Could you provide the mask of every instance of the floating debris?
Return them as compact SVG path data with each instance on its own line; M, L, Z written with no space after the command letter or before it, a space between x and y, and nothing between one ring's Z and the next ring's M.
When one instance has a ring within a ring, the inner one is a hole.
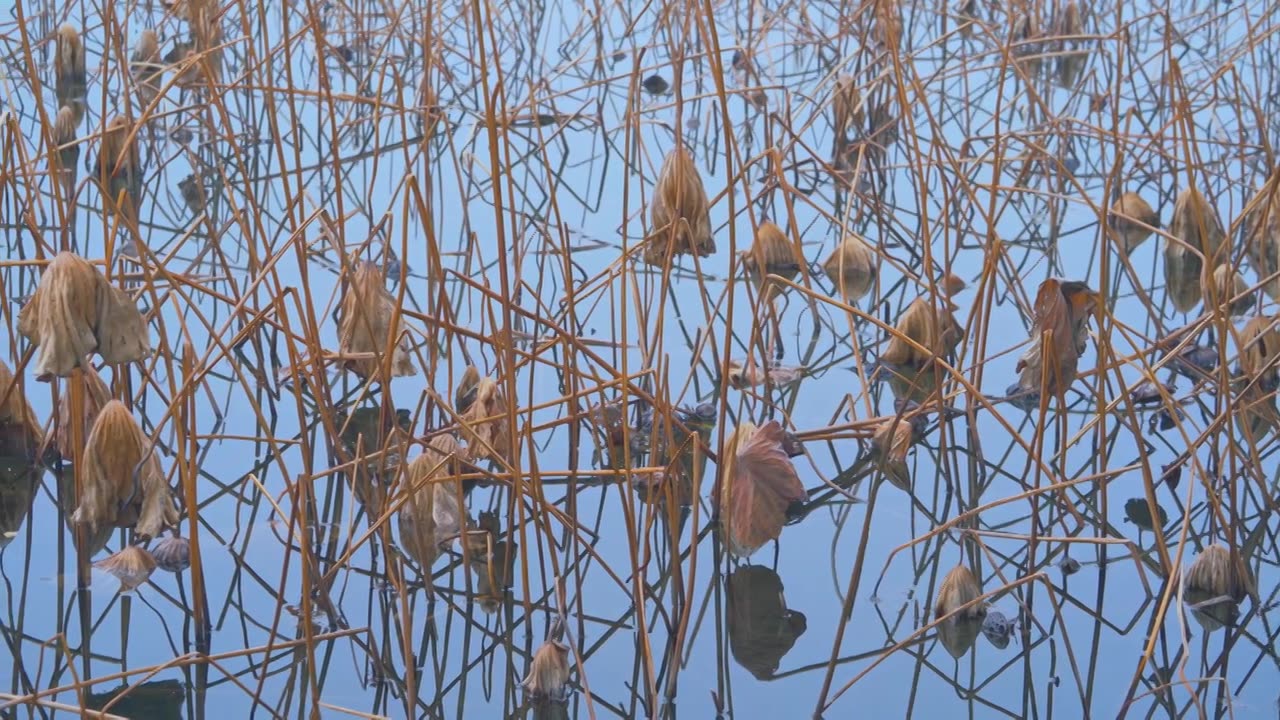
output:
M698 170L691 156L683 146L679 144L667 154L660 172L651 205L651 233L645 240L643 259L649 265L664 266L670 258L683 254L695 254L701 258L715 254L716 244L711 231L708 199Z
M787 513L792 504L807 500L807 494L788 455L782 448L785 433L778 421L770 421L759 427L745 422L739 425L725 442L724 456L721 462L720 494L717 499L723 536L730 553L738 557L748 557L767 542L778 538L787 520Z
M41 278L38 288L19 315L18 332L41 349L36 364L37 380L47 381L56 376L65 377L82 364L85 356L97 350L106 362L116 364L135 362L147 356L151 350L145 322L129 294L109 283L87 260L68 252L61 252L51 261Z
M736 569L725 578L727 602L727 620L730 650L735 660L759 680L767 680L774 677L782 659L808 627L805 614L787 608L781 579L776 572L763 566L746 565Z
M845 235L823 264L823 269L827 276L833 283L839 296L847 303L855 303L865 296L874 286L878 275L878 256L866 242L858 236L851 233Z
M730 386L739 389L758 386L767 384L776 387L781 387L797 383L805 374L805 368L801 367L771 365L763 368L753 360L744 361L738 360L729 360L727 378Z
M983 620L981 628L982 633L992 645L999 649L1004 649L1008 647L1011 638L1015 629L1015 623L998 610L989 610Z
M1145 200L1135 192L1130 191L1121 195L1111 207L1109 218L1112 228L1119 237L1119 249L1122 254L1127 256L1145 242L1160 225L1159 216Z
M1081 568L1081 563L1077 560L1068 556L1059 563L1059 567L1065 577L1078 573Z
M387 371L390 378L417 375L417 369L409 354L410 346L403 320L398 311L395 300L385 286L384 276L376 263L359 260L353 257L349 267L351 278L343 296L339 324L339 350L343 355L356 354L373 354L373 358L347 359L344 365L364 379L382 378L383 354L388 347L393 348Z
M1142 406L1159 405L1163 403L1165 395L1172 396L1176 391L1176 385L1174 381L1163 382L1147 379L1131 389L1129 395L1130 402L1136 405Z

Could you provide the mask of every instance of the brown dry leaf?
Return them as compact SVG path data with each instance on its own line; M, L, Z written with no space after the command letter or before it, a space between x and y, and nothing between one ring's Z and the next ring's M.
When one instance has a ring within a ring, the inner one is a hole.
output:
M926 297L920 297L911 303L900 318L886 349L881 356L881 362L893 365L919 367L938 358L945 358L953 353L961 340L961 329L949 310L936 308ZM922 346L923 350L917 349L916 345Z
M1239 363L1242 373L1251 380L1262 380L1271 387L1277 385L1275 381L1280 372L1276 364L1277 355L1280 355L1280 329L1277 325L1277 316L1255 316L1248 321L1239 333L1240 352Z
M44 441L43 430L25 394L23 386L14 375L6 363L0 358L0 457L18 459L31 462L36 460Z
M786 386L799 381L805 374L805 368L797 366L772 366L762 369L754 360L750 360L745 363L739 360L730 360L727 373L729 384L733 387L739 389L763 385L767 382L776 387Z
M747 422L738 426L725 444L725 456L722 462L719 502L721 525L729 552L736 557L747 557L767 542L778 538L787 519L787 510L792 504L806 499L807 495L793 464L783 448L786 433L776 420L759 427Z
M951 616L964 605L975 600L982 595L981 584L968 567L959 565L948 573L938 590L934 610L935 619L947 618L938 627L939 639L950 655L958 659L972 648L981 629L987 609L984 603L979 602Z
M1098 295L1084 283L1076 281L1060 281L1052 278L1042 282L1036 299L1030 345L1019 360L1016 370L1019 374L1019 386L1023 391L1040 392L1042 379L1045 383L1044 390L1054 395L1062 395L1075 379L1080 356L1086 348L1088 333L1086 323L1098 306ZM1050 360L1046 370L1044 362L1046 352Z
M767 275L775 275L787 280L794 280L799 274L803 266L803 259L781 228L771 221L764 221L759 226L752 247L743 253L743 265L749 277L767 298L785 290L786 285L767 281Z
M428 574L438 554L434 513L435 494L434 482L438 468L443 462L424 453L409 464L404 479L405 487L410 496L401 506L397 516L401 543L406 553L419 564L424 574Z
M55 436L56 448L62 457L69 460L75 457L75 449L72 438L73 418L71 411L71 384L77 382L78 376L83 385L81 425L80 443L85 443L96 420L102 409L111 398L110 390L97 372L89 365L85 365L80 373L69 378L58 397L58 422Z
M855 303L867 294L874 286L878 273L878 257L874 250L861 238L851 232L843 238L823 264L824 271L846 302Z
M341 354L372 353L372 358L346 360L346 367L365 379L380 377L383 354L389 343L395 343L390 364L390 377L413 376L418 372L409 355L409 346L402 318L397 317L395 300L385 286L382 272L375 263L357 260L353 256L348 271L353 273L342 299L339 327L339 350Z
M59 106L69 106L77 113L76 126L83 116L86 91L86 55L78 29L69 24L63 24L57 32L54 58L55 80L55 94Z
M133 527L140 537L156 537L167 527L175 526L179 518L157 457L150 450L150 443L127 408L118 400L111 400L103 407L90 432L84 453L81 493L78 506L72 518L74 522L87 525L92 532L104 526Z
M1057 21L1056 35L1063 39L1064 50L1076 50L1080 42L1077 38L1083 34L1083 25L1079 4L1074 0L1069 0ZM1080 74L1088 55L1078 51L1072 52L1063 52L1057 57L1056 76L1059 84L1064 87L1073 88L1078 84Z
M1119 238L1118 246L1123 255L1129 255L1151 236L1155 229L1159 229L1159 217L1146 200L1135 192L1129 191L1120 196L1110 209L1111 226Z
M1242 222L1245 247L1251 264L1262 282L1262 289L1274 300L1280 300L1280 171L1276 171L1249 202Z
M486 377L479 380L474 387L474 394L466 393L470 399L464 412L459 412L460 432L470 451L472 461L487 457L497 462L510 461L511 448L507 434L507 404L505 396L496 381Z
M475 392L481 378L479 371L475 366L468 366L459 382L454 394L455 412L463 414L469 410L475 399Z
M643 250L643 259L648 265L662 266L666 264L668 256L673 257L682 254L695 254L702 258L715 254L716 244L712 235L708 200L700 174L690 154L682 145L677 144L667 155L660 171L651 206L651 229Z
M1191 312L1202 299L1201 275L1207 260L1211 268L1219 263L1222 249L1225 245L1225 234L1216 211L1195 188L1188 188L1178 195L1170 225L1170 235L1165 248L1166 287L1171 301L1179 312Z
M162 83L164 67L161 58L158 32L151 28L147 28L140 35L130 58L130 70L140 99L144 107L152 104L158 95Z
M894 52L899 48L903 30L900 7L897 0L876 0L874 8L872 35L883 49L890 52Z
M145 548L135 545L131 545L95 563L94 567L107 572L116 577L121 583L120 592L129 592L137 588L146 582L157 566L155 559Z
M954 296L966 289L967 285L963 279L954 273L948 272L943 275L940 283L944 292L949 296Z
M1254 294L1249 291L1248 285L1238 272L1225 263L1216 267L1212 273L1206 274L1204 287L1207 300L1217 298L1217 302L1230 315L1242 315L1248 312L1254 305Z
M730 649L734 659L758 679L767 680L775 676L781 660L807 628L807 619L803 613L788 609L783 592L783 583L776 572L763 566L747 565L738 568L726 578L727 620Z
M529 672L522 684L526 692L532 698L543 700L560 700L566 697L570 672L568 647L553 637L547 639L534 654Z
M41 350L35 368L39 380L46 381L55 376L67 376L91 352L98 349L109 363L126 363L142 359L150 351L145 322L127 294L111 285L89 262L69 252L61 252L51 261L41 278L38 288L19 315L19 332Z

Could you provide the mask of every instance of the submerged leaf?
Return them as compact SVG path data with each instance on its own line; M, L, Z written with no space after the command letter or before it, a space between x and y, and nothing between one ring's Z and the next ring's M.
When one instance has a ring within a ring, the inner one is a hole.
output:
M787 511L791 504L805 500L807 495L792 463L782 446L786 433L777 421L771 421L758 428L750 423L741 423L726 442L718 502L722 527L730 554L745 558L767 542L778 538L787 520Z

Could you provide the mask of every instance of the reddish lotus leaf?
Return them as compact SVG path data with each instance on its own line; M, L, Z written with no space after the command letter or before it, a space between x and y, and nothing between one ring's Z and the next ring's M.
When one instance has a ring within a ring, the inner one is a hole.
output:
M747 422L737 428L726 445L726 455L721 482L719 502L722 524L730 554L741 557L747 557L768 541L777 539L787 519L786 512L790 504L806 499L807 495L792 463L783 447L785 432L777 421L771 421L758 428Z

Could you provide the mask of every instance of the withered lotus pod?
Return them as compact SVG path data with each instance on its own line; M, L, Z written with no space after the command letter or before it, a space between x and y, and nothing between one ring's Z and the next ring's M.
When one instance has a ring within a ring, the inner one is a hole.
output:
M86 77L86 54L78 29L69 24L64 24L57 31L54 60L55 72L55 95L60 106L70 106L76 114L76 125L83 116L87 82Z
M1256 316L1249 319L1239 334L1240 351L1239 362L1242 373L1250 379L1256 379L1264 376L1273 381L1280 372L1276 359L1280 352L1280 327L1277 327L1277 316ZM1275 382L1269 383L1274 388Z
M766 543L778 538L787 520L787 512L791 504L807 500L807 494L783 445L786 433L776 419L758 427L751 423L741 423L727 439L721 465L720 492L716 503L720 512L721 527L729 553L738 557L748 557Z
M843 238L823 264L823 270L836 287L838 293L849 303L857 302L873 288L878 274L878 257L869 245L855 234L849 233Z
M186 538L176 535L167 535L160 540L151 551L157 567L168 572L179 573L187 569L190 564L190 543Z
M735 660L760 680L774 678L781 660L807 628L807 619L803 613L788 609L784 595L782 581L776 572L763 566L747 565L738 568L726 577L727 621L730 649Z
M131 545L95 563L94 567L109 573L117 578L121 583L120 592L129 592L144 584L156 568L157 564L150 552L138 545Z
M1202 298L1201 277L1206 259L1213 268L1221 259L1220 254L1225 244L1225 233L1216 211L1195 188L1188 188L1178 195L1170 224L1170 236L1165 249L1166 284L1171 301L1179 312L1190 312Z
M475 366L468 365L463 374L454 393L455 413L464 414L470 409L475 400L477 387L481 378L479 371Z
M832 125L838 142L847 140L852 131L859 129L863 122L860 96L856 83L852 77L842 76L836 80L831 99Z
M1237 605L1254 592L1252 576L1243 558L1220 544L1214 544L1204 549L1187 570L1183 581L1184 599L1192 608L1196 618L1209 631L1233 624L1238 614Z
M708 200L700 174L689 152L678 143L667 155L660 171L651 205L651 228L643 250L643 259L648 265L664 266L668 258L683 254L695 254L702 258L715 254L716 244L712 235Z
M19 459L29 462L36 461L44 440L43 430L27 398L22 384L4 361L0 358L0 457Z
M116 116L103 128L100 151L96 161L95 176L103 192L104 208L112 212L119 212L128 222L136 222L138 208L142 195L142 168L137 139L134 135L134 126L124 116Z
M937 593L934 608L935 619L947 618L938 625L940 640L949 653L957 659L963 656L974 644L982 626L982 621L987 612L986 604L978 602L963 610L959 609L980 597L982 593L981 584L970 569L963 565L958 565L945 577Z
M74 422L81 422L80 442L85 443L96 420L102 409L111 398L111 392L101 377L91 366L86 364L79 375L83 388L81 417L73 418L71 406L71 383L77 382L75 375L70 377L64 385L58 399L58 420L55 436L56 448L63 459L70 460L75 457L72 429Z
M1016 370L1019 374L1019 388L1024 391L1039 392L1043 390L1055 395L1063 394L1076 377L1079 358L1087 347L1087 321L1094 313L1098 305L1098 295L1084 283L1076 281L1061 281L1051 278L1041 284L1036 299L1030 345L1019 360Z
M95 530L105 525L134 528L137 535L146 538L158 536L165 528L175 526L179 516L156 455L150 451L150 443L127 408L118 400L111 400L103 407L90 432L83 457L81 496L72 520Z
M1083 25L1079 4L1074 0L1069 0L1057 21L1057 35L1062 38L1066 49L1075 50L1080 43L1079 36L1083 34ZM1061 53L1057 59L1056 76L1059 84L1072 89L1077 83L1087 55L1078 51Z
M1122 254L1129 255L1148 239L1159 226L1159 217L1147 202L1138 193L1130 191L1121 195L1111 207L1109 217L1112 228L1118 236L1118 246Z
M570 671L569 662L569 649L557 635L558 625L553 630L550 637L535 651L528 675L521 683L529 697L538 700L561 701L567 697Z
M473 394L469 393L470 401L464 403L467 409L459 414L460 432L470 451L472 460L488 457L497 462L510 461L511 443L507 431L507 401L501 388L495 380L486 377L481 379L475 384Z
M1280 171L1272 175L1250 202L1242 224L1245 248L1250 261L1261 282L1262 289L1274 300L1280 299Z
M35 293L19 314L19 333L41 348L36 365L37 380L48 381L54 376L66 376L96 349L108 363L129 363L145 358L150 349L145 322L129 294L109 283L87 260L68 252L61 252L46 268Z
M1249 291L1248 285L1238 272L1229 265L1221 264L1216 267L1212 273L1205 275L1205 293L1207 299L1216 298L1219 305L1224 307L1229 315L1242 315L1248 312L1254 305L1254 294Z
M142 103L147 106L154 101L161 87L164 65L161 60L159 37L154 29L148 28L141 33L130 57L130 68Z
M76 130L80 119L70 106L63 105L58 111L55 121L53 141L56 147L51 150L49 157L50 176L62 186L65 195L70 196L75 187L77 169L80 153Z
M878 424L871 441L871 459L892 485L910 494L912 490L912 481L907 462L907 455L913 443L915 435L915 426L912 418L893 416L885 419Z
M748 275L756 286L764 291L767 296L785 289L786 285L768 282L767 275L775 275L787 280L793 280L800 272L803 265L803 258L799 256L793 244L776 224L770 221L763 221L759 226L752 247L743 253L743 263Z
M961 340L961 329L949 310L936 307L927 297L920 297L910 304L899 319L896 330L891 336L886 349L881 356L881 362L894 365L918 367L937 358L945 358L953 353Z
M436 539L434 512L435 493L433 483L436 476L436 469L441 461L422 454L409 464L404 478L405 488L410 495L400 508L397 516L401 543L406 553L419 564L424 574L428 574L438 554Z
M396 314L395 300L385 286L383 273L375 263L353 259L351 279L342 300L339 328L339 348L341 353L373 353L374 358L346 360L346 367L365 379L380 377L381 358L389 343L394 344L390 367L390 377L397 377L415 375L417 370L409 354L408 338L404 336L404 322Z

